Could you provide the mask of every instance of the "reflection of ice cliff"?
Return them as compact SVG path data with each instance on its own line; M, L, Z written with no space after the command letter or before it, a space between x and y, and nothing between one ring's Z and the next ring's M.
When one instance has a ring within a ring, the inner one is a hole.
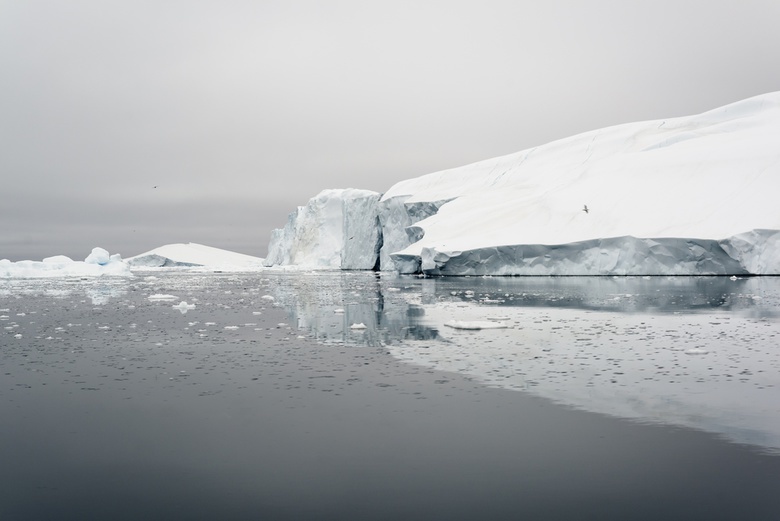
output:
M323 268L396 270L402 273L422 272L432 275L667 275L780 274L780 213L776 211L780 177L780 91L748 99L693 116L626 124L587 132L516 153L399 182L383 194L352 189L324 191L291 214L285 229L274 231L266 265L298 265Z
M269 280L277 300L288 312L299 329L308 331L319 341L326 343L350 343L374 346L387 345L410 338L430 340L439 338L437 331L420 324L417 320L423 313L422 307L411 303L398 291L387 291L387 286L376 276L357 273L312 274L298 273L293 276L271 277ZM364 329L351 329L352 325L361 323L368 327ZM418 288L413 292L419 296Z
M735 441L780 451L780 352L776 347L779 335L780 279L675 278L667 279L544 278L522 279L489 278L469 279L428 279L380 277L351 273L336 273L274 278L278 301L287 308L299 325L321 341L351 344L383 345L398 359L435 369L466 374L492 386L530 392L572 407L641 421L660 422L706 430ZM465 322L499 320L509 325L509 329L466 331L442 327L451 319ZM366 330L349 330L353 323L365 323Z

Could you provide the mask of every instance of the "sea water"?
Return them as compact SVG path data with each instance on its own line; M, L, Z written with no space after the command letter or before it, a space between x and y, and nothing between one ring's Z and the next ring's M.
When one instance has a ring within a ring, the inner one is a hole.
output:
M780 481L779 379L780 280L773 278L478 278L426 279L359 272L221 274L159 271L138 273L134 278L0 281L0 519L368 519L607 519L776 519Z

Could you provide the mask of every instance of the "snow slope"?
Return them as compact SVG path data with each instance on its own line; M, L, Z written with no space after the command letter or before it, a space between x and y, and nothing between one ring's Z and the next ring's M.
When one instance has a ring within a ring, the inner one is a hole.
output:
M366 251L378 249L382 269L456 275L547 275L780 274L780 216L777 199L780 189L780 91L751 98L694 116L626 124L584 133L517 153L396 183L383 195L375 210L381 226L380 244L366 244ZM309 228L305 225L275 244L278 250L305 249ZM374 214L368 213L354 218L373 222ZM279 264L299 262L289 257Z
M181 267L206 266L210 268L231 269L247 269L260 268L263 262L262 258L247 255L194 243L179 243L165 245L125 260L131 268L168 267Z

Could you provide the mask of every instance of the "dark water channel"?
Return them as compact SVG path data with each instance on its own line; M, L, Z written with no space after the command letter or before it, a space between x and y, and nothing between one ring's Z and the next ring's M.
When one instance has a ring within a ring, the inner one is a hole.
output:
M153 272L128 279L0 282L0 519L598 519L775 520L780 510L778 352L780 281L773 279L416 279L358 273L189 274ZM473 330L451 327L496 322L503 328Z

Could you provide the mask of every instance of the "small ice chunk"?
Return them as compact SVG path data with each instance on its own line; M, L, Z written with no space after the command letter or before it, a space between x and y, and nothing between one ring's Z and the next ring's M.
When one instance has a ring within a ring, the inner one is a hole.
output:
M185 301L181 301L180 303L176 305L172 305L172 308L179 310L182 314L186 314L188 310L191 310L195 308L195 304L189 304Z
M154 294L149 296L148 295L148 300L155 301L175 300L179 297L173 296L175 295L163 294Z
M707 350L700 348L692 348L685 351L685 354L692 355L701 355L706 354L709 352Z
M99 247L95 247L92 251L85 259L84 262L88 264L95 264L103 266L109 263L111 257L108 251Z
M350 329L357 330L363 329L367 329L367 326L363 323L355 323L350 326Z
M471 330L492 329L499 329L508 327L505 323L494 321L463 321L453 320L445 323L444 325L455 329Z

